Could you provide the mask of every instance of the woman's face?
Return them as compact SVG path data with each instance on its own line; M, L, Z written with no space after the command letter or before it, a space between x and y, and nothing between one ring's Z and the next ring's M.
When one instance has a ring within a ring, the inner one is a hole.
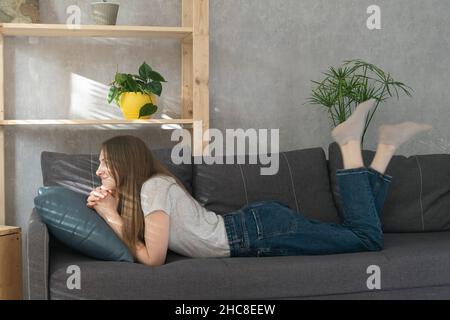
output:
M100 163L99 167L96 172L96 175L100 177L102 181L102 185L109 190L115 190L116 186L116 183L113 177L113 175L110 171L107 166L107 160L104 156L103 149L100 153L99 159ZM109 162L108 164L111 165Z

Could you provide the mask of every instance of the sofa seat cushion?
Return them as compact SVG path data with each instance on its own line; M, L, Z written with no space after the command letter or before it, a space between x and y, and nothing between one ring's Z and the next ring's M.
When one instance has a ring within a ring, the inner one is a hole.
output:
M400 155L394 155L385 173L393 177L389 192L382 210L381 218L384 232L422 232L450 230L450 154L431 154L427 155L416 155L408 157ZM339 146L334 143L329 145L329 157L330 177L334 198L340 214L342 214L342 203L340 197L335 173L337 169L343 168L342 158ZM369 150L363 150L363 159L366 166L370 165L376 152Z
M283 202L293 209L310 218L318 219L327 222L339 222L339 216L332 196L325 153L322 148L312 148L278 153L278 172L273 175L262 175L261 170L270 166L258 160L257 164L251 164L248 154L243 164L238 164L237 157L224 157L223 164L194 164L193 171L193 177L194 197L206 208L220 214L224 214L237 210L250 203L268 200L275 200Z
M219 299L282 299L373 292L367 288L367 268L372 265L379 266L381 273L381 288L378 292L424 287L450 285L450 232L436 232L434 233L421 233L385 234L384 250L377 252L368 252L334 255L245 258L223 258L193 259L170 254L166 265L154 268L134 263L97 261L78 254L65 247L52 247L49 274L50 299ZM70 265L80 266L81 278L81 290L69 290L66 283L69 276L66 271Z

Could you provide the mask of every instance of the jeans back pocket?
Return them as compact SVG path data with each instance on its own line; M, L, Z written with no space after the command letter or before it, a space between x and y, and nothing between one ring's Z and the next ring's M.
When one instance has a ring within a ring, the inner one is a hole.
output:
M256 227L257 238L260 240L285 235L296 232L298 223L299 214L287 207L276 203L267 203L265 205L250 209L250 211L254 220Z

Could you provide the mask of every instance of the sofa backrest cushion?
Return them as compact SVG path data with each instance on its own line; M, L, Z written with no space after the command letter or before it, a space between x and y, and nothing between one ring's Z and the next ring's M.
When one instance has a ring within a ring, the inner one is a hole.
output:
M42 220L47 226L51 234L61 242L74 249L84 254L93 258L109 261L121 261L134 262L134 258L126 246L104 220L92 209L86 206L87 196L61 186L52 186L48 187L39 187L38 194L34 199L36 209Z
M225 214L239 209L249 203L268 200L275 200L283 202L293 209L311 218L315 218L330 222L338 222L339 218L332 196L328 174L327 163L325 153L322 147L278 153L279 169L275 175L261 175L261 168L266 168L271 165L263 165L258 156L257 164L250 164L248 154L243 164L237 164L237 156L231 157L222 156L224 164L208 164L204 161L200 164L193 164L193 181L194 197L206 208L219 214ZM225 164L227 158L233 164Z
M45 151L41 153L41 166L44 186L63 186L67 188L83 194L88 195L92 190L101 185L101 179L95 173L99 165L99 154L69 154ZM171 157L171 149L159 149L151 151L155 157L173 174L182 182L188 191L192 193L192 164L185 164L177 165L172 162Z
M450 154L431 154L427 155L416 155L408 157L400 155L394 155L385 173L393 177L385 204L382 210L381 217L384 232L424 232L450 230ZM344 168L340 149L336 142L329 145L329 156L330 178L336 203L340 214L342 213L342 205L339 195L335 173L337 169ZM369 150L363 150L363 158L365 166L369 166L376 152Z

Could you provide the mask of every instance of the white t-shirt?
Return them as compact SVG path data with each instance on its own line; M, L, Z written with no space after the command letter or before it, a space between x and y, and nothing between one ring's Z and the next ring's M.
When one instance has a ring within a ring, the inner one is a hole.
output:
M141 205L144 213L144 217L153 212L159 210L165 211L170 217L169 249L179 254L191 257L230 257L230 250L223 217L205 208L195 199L181 188L173 177L158 174L145 181L141 189Z

